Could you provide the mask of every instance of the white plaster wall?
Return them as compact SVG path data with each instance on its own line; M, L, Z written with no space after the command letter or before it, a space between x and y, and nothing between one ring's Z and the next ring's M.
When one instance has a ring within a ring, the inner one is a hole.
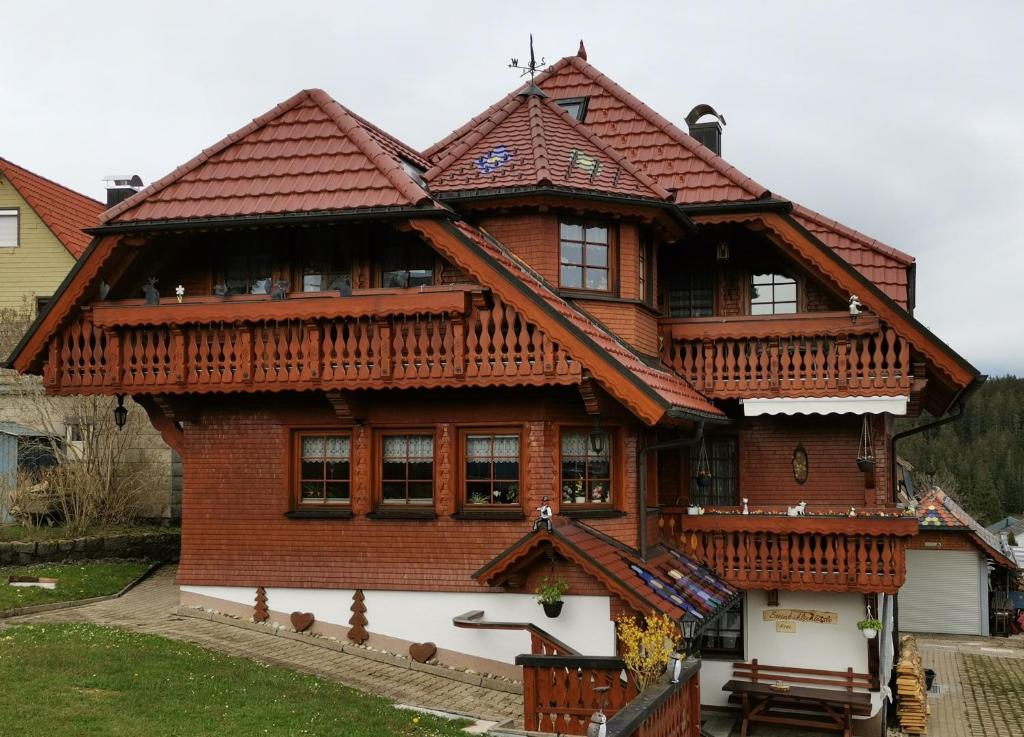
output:
M762 613L767 608L767 593L763 591L748 591L745 598L745 662L755 658L770 665L817 669L844 670L849 667L860 673L868 672L867 648L864 637L856 627L856 623L864 618L864 597L858 593L825 593L780 591L778 608L827 611L838 613L838 624L796 623L796 633L777 633L774 621L764 621ZM723 684L732 678L732 662L718 661L703 661L701 673L701 702L708 705L727 706L729 693L722 691ZM872 693L873 713L881 706L881 695Z
M530 635L522 631L482 630L457 628L452 625L452 618L470 610L483 610L486 620L512 622L531 622L585 655L614 655L614 625L610 618L610 598L594 596L566 596L562 614L556 619L547 618L531 594L382 591L364 591L368 632L418 642L433 641L438 647L512 664L516 655L530 652ZM351 615L352 590L267 588L268 608L280 612L304 611L313 613L317 621L346 626ZM207 586L181 586L181 591L253 606L256 588Z

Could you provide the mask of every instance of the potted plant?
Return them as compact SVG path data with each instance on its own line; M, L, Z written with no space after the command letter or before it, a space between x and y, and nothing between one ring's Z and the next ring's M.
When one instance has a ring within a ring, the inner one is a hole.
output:
M556 619L560 614L564 603L562 598L569 588L568 584L563 579L559 578L553 580L546 576L541 581L535 591L535 597L542 606L547 617Z
M857 626L866 639L874 639L882 628L882 624L878 619L868 618L857 622Z
M698 450L698 457L696 475L696 479L697 483L700 488L708 488L711 484L712 476L710 464L705 442L702 436Z
M707 488L711 485L712 476L710 470L704 469L700 469L697 473L697 483L700 488Z

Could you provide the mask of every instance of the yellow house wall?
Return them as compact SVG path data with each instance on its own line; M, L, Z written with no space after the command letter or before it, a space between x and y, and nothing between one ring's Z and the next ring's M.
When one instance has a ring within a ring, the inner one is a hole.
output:
M18 308L25 304L30 305L34 315L36 297L51 297L76 261L5 177L0 176L0 209L16 207L19 211L20 246L14 248L0 247L0 308Z

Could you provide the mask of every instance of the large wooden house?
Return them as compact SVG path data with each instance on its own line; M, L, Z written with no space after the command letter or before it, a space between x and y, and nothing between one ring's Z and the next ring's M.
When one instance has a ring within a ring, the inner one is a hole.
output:
M914 318L914 258L775 194L719 158L719 124L695 121L686 133L595 69L582 52L559 61L424 152L413 150L319 90L301 91L106 213L88 251L12 360L19 370L42 374L49 393L131 395L184 460L183 543L179 576L183 602L251 616L258 589L279 622L291 611L310 611L324 633L348 633L354 596L364 605L370 644L402 653L413 643L433 641L441 663L514 674L516 655L531 650L527 632L474 626L485 622L532 623L579 652L614 655L616 615L660 611L680 621L702 655L702 701L724 705L732 662L756 658L779 665L870 673L873 714L881 708L888 637L865 642L855 622L887 614L905 576L905 549L919 522L896 507L892 441L894 416L949 413L978 379L978 372ZM562 616L547 619L532 594L545 576L569 582ZM533 525L546 498L554 512L551 528Z

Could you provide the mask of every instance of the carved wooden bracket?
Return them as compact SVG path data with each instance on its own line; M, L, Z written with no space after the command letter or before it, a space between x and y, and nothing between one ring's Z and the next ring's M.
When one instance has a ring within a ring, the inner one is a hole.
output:
M365 422L367 411L366 403L353 392L340 390L330 390L325 392L326 398L331 404L338 419L343 422L361 425Z

